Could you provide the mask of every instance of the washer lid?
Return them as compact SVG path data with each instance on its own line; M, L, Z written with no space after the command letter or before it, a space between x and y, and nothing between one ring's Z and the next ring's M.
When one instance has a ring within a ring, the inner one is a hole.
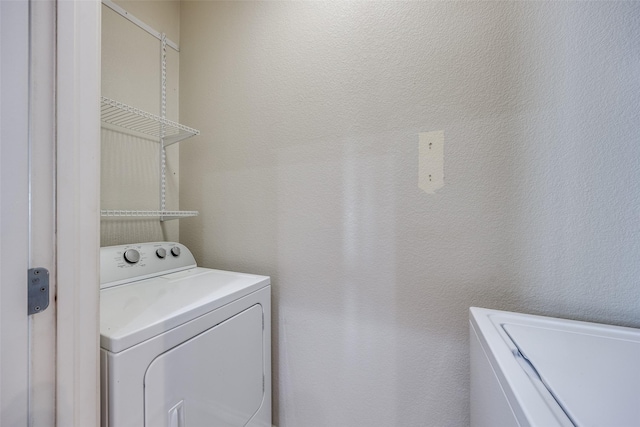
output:
M608 327L604 325L590 325L583 323L561 324L559 321L557 325L549 324L542 326L506 323L502 326L521 353L535 368L542 381L576 426L623 426L640 425L640 334L636 331L626 328Z
M119 352L180 325L251 293L270 284L269 277L195 267L191 269L101 290L100 295L100 320L101 348L115 353Z

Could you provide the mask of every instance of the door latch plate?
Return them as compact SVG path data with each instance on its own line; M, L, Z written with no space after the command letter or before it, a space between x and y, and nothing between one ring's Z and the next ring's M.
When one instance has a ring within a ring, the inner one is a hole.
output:
M49 273L47 269L43 268L32 268L28 270L28 314L30 315L39 313L45 310L49 304Z

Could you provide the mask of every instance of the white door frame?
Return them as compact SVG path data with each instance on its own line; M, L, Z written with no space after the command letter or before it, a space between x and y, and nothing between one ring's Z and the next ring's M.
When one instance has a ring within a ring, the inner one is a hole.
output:
M29 72L31 81L29 98L30 194L30 229L29 268L46 268L49 272L50 284L49 307L37 314L29 317L30 324L29 333L30 355L29 378L29 427L50 426L55 418L55 402L56 380L55 357L50 357L56 353L56 322L57 312L55 300L57 279L55 249L56 243L55 178L55 76L56 30L55 13L56 5L54 1L31 1L29 22L30 46Z
M28 418L28 364L29 358L26 273L28 268L29 232L28 214L29 210L29 180L28 109L29 103L28 56L29 48L28 1L0 2L0 242L0 426L26 426Z
M99 169L100 138L99 107L100 83L100 0L49 0L48 6L33 0L0 1L0 396L0 425L15 427L95 427L99 426L99 257ZM49 310L29 318L27 311L27 268L41 265L51 271L52 293ZM55 44L38 32L29 47L29 7L47 35L55 34ZM32 54L31 71L29 61L30 46Z
M56 89L57 129L56 148L57 192L56 196L57 216L57 298L56 425L60 427L83 427L100 426L99 365L99 282L100 178L100 111L101 5L99 0L57 0L57 80Z

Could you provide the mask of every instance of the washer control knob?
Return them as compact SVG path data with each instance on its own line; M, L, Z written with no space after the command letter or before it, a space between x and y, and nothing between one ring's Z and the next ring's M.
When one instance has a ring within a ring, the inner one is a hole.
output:
M160 248L156 250L156 254L158 258L164 259L166 256L166 250L164 248Z
M124 256L125 261L130 264L134 264L138 262L140 259L140 252L135 249L129 249L125 251Z
M178 257L180 254L180 248L176 246L172 248L171 249L171 253L174 257Z

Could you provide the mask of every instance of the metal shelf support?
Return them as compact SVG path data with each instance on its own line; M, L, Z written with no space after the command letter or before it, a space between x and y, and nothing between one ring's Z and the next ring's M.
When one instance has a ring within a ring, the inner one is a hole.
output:
M101 119L103 126L145 137L151 137L159 142L160 191L159 210L155 211L147 210L101 210L101 217L123 217L158 218L162 221L197 216L198 211L166 211L166 147L190 137L201 134L198 130L183 125L166 119L166 51L168 43L165 33L160 33L161 45L161 115L159 116L153 114L103 96L101 100Z

